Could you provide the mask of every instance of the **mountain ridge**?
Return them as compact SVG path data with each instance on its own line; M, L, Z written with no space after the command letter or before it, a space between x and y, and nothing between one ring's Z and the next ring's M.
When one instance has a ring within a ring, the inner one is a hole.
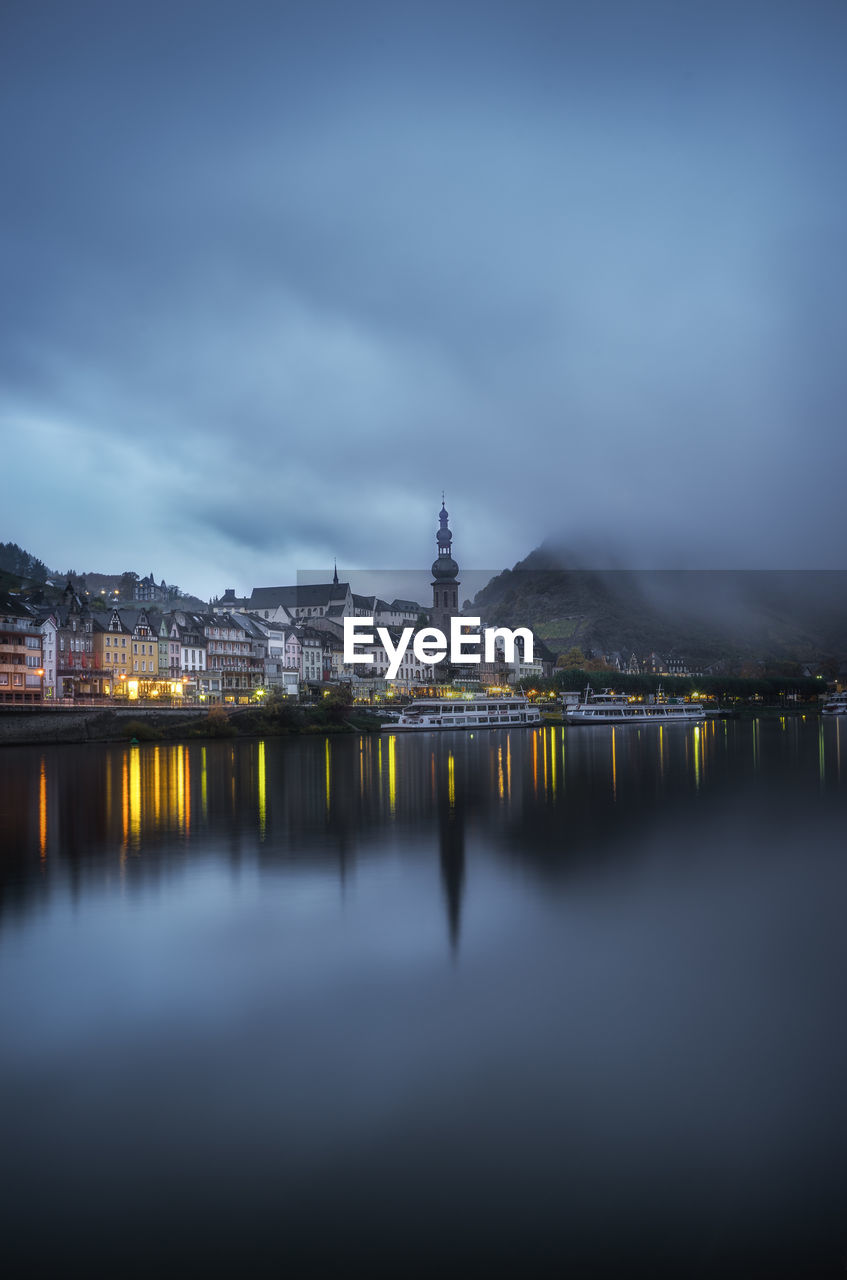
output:
M651 653L679 654L700 665L746 660L817 661L824 657L847 658L847 570L751 570L584 568L566 553L546 542L510 569L494 577L476 596L472 606L486 625L528 625L555 655L575 646L588 653L643 657Z

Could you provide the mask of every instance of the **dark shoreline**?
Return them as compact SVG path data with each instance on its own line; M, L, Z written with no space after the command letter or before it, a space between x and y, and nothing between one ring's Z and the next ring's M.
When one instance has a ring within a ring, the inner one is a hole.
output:
M165 708L56 707L0 706L0 747L97 743L165 742L326 734L379 732L383 717L380 712L337 704L308 706L287 704L265 707L249 706L226 712L219 708L199 712L195 709ZM730 716L745 719L819 714L819 705L787 708L776 706L746 706L732 709ZM542 725L565 725L565 720L559 715L544 715Z
M244 707L225 712L218 708L208 711L162 708L55 707L9 706L0 708L0 746L49 745L128 742L164 742L324 734L378 732L381 719L379 715L337 704L328 706L283 705L274 707Z

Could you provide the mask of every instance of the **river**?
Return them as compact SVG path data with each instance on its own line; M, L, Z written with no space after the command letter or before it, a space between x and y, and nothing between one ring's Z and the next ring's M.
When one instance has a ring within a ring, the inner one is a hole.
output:
M2 1236L6 1257L35 1269L277 1274L495 1270L607 1275L843 1275L847 1253L847 1001L847 723L795 716L668 727L557 727L471 733L346 736L111 746L6 748L0 751L0 1089L3 1111Z

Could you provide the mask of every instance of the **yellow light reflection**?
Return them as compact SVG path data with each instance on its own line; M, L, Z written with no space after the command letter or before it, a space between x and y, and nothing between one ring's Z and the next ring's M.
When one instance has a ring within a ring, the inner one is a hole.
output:
M532 739L532 758L533 780L533 790L537 796L538 774L537 747L537 731L533 730Z
M389 738L388 746L389 766L389 806L391 815L395 815L396 799L396 762L395 758L396 744L396 735L391 734Z
M264 840L266 828L266 777L265 754L265 744L263 740L258 743L258 791L259 825L260 840Z
M129 795L127 750L125 750L123 755L122 770L122 855L125 854L128 842L129 822Z
M695 784L695 789L699 790L701 778L700 757L701 744L700 739L700 727L695 725L694 728L694 762Z
M616 738L614 725L612 726L611 733L611 751L612 773L613 799L616 800Z
M141 772L140 749L131 747L129 762L129 828L132 848L138 849L140 845L141 829Z
M501 801L504 799L504 780L503 757L503 750L502 745L498 749L498 794Z
M161 802L161 750L158 746L154 746L154 813L156 821L156 826L159 826L159 813Z
M185 800L185 827L186 835L189 834L191 821L191 802L190 779L190 761L189 748L185 746L184 751Z
M207 816L207 765L206 748L204 745L201 749L201 814L205 822Z
M551 789L552 797L555 801L557 789L556 762L555 737L555 730L552 726L549 731L550 737L550 755L551 777Z
M177 821L180 830L184 830L185 820L185 782L184 759L183 751L179 748L175 748L176 758L176 770L177 774L176 781Z
M169 826L176 822L177 818L177 748L174 746L167 748L166 762L167 768L167 816Z
M47 838L47 798L46 775L46 764L43 755L40 762L39 795L39 843L40 857L42 861L46 858Z
M664 780L664 753L665 749L664 736L664 726L660 725L658 729L659 743L659 753L660 779Z
M452 809L455 805L455 763L452 751L448 757L448 790L449 804Z
M329 813L331 797L331 750L328 736L325 740L325 763L326 785L325 803L327 812Z

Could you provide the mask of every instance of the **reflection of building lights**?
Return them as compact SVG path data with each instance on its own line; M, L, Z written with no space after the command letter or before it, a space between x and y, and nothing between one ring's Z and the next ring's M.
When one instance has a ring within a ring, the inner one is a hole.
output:
M40 856L42 860L45 858L47 845L47 802L46 779L46 769L44 757L42 757L40 763L39 796L39 840Z
M258 791L260 840L264 840L266 828L266 780L265 747L264 741L260 741L258 745ZM201 774L203 787L205 788L205 757L203 757Z
M395 758L396 736L392 734L389 738L388 748L389 762L389 801L390 813L394 816L396 807L396 762Z
M331 800L331 750L329 736L325 741L326 780L326 809L329 813Z

